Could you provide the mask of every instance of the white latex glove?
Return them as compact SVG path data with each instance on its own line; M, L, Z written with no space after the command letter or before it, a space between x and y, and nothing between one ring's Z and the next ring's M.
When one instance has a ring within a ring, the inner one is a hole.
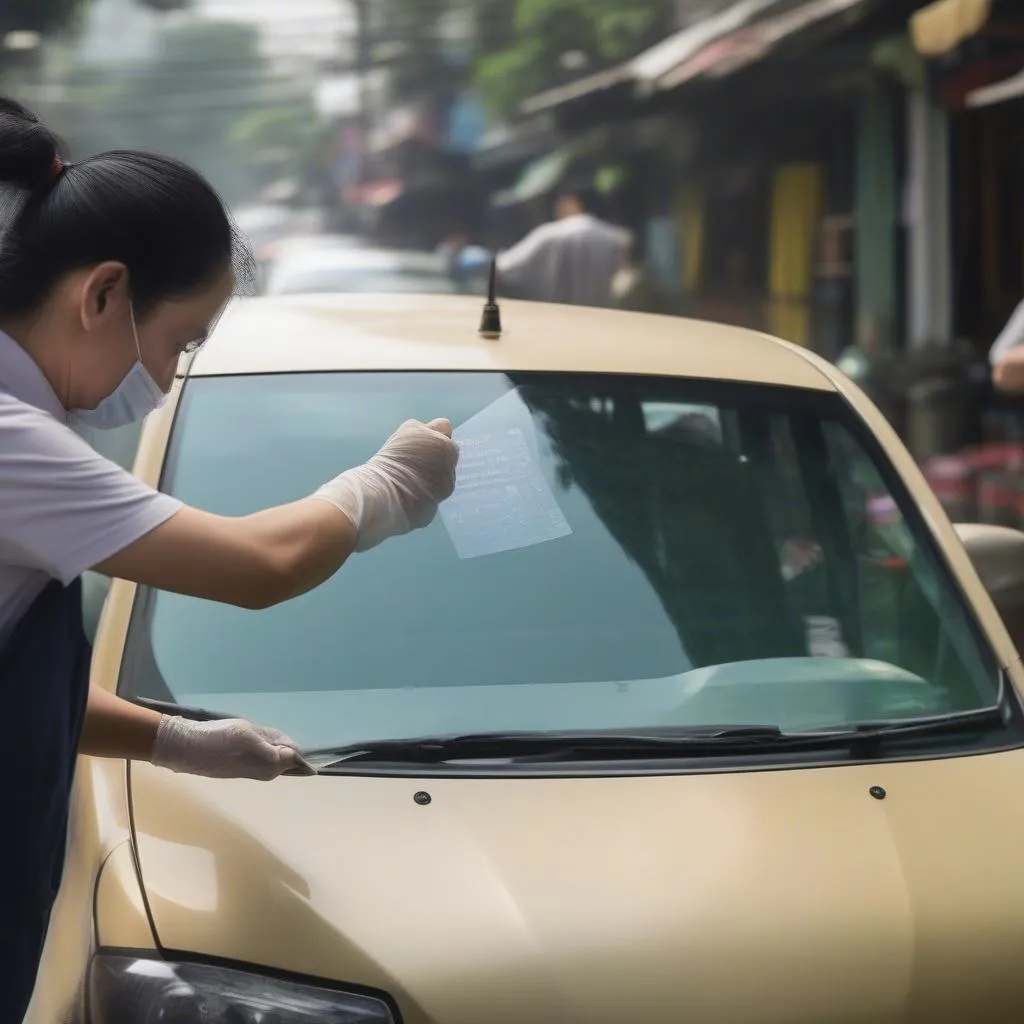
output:
M318 490L314 496L334 504L352 521L357 533L357 551L366 551L390 537L397 536L428 525L436 515L438 504L450 496L454 488L459 449L451 436L451 424L446 420L436 420L427 425L410 419L399 428L376 455L363 465L347 471Z
M178 772L222 779L240 778L270 781L282 773L298 766L296 758L298 745L283 733L239 719L199 722L174 715L164 715L159 724L151 760L154 765Z

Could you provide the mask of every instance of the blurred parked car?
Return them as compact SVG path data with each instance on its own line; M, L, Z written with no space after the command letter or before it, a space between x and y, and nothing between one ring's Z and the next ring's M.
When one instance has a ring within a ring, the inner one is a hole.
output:
M451 294L460 290L449 263L443 256L421 252L326 244L285 246L267 268L265 294L272 295L322 293L364 293Z
M401 419L451 416L464 454L456 493L430 527L353 558L336 578L299 600L258 614L115 581L95 634L94 683L144 705L199 718L242 715L283 728L301 744L320 775L265 784L177 775L150 765L82 759L75 784L67 870L54 914L30 1024L203 1021L207 1024L523 1024L678 1024L886 1024L1016 1021L1024 1004L1024 888L1016 883L1024 857L1024 669L998 610L1002 585L1021 584L1023 535L996 527L963 527L966 548L900 440L858 388L813 354L738 328L603 310L504 303L504 336L480 339L480 302L459 297L394 295L241 300L229 308L208 344L183 364L183 384L145 424L135 465L140 478L210 512L233 516L296 499L372 453Z
M232 211L235 224L256 249L274 241L287 234L294 221L294 213L288 206L276 204L265 204L240 207Z

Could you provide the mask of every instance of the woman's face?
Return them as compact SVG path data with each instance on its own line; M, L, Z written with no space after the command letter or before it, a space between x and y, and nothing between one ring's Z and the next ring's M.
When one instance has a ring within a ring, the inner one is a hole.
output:
M162 302L141 317L132 307L127 272L121 264L105 264L91 270L79 286L79 336L67 352L66 388L56 390L67 408L90 410L115 391L138 359L163 392L169 392L182 354L194 349L205 340L230 297L234 286L233 274L228 270L208 285L187 296Z

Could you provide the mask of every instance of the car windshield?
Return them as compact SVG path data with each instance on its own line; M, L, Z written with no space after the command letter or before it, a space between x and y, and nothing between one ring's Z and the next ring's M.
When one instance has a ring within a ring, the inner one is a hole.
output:
M335 474L368 458L400 420L449 415L463 450L457 494L430 527L354 557L333 580L298 600L258 613L141 588L135 607L119 692L253 718L285 729L306 748L419 735L512 730L630 729L769 724L796 731L989 707L996 699L997 667L912 502L867 431L836 395L764 386L625 376L412 372L283 374L191 379L185 386L162 480L162 487L191 505L234 516L298 499Z

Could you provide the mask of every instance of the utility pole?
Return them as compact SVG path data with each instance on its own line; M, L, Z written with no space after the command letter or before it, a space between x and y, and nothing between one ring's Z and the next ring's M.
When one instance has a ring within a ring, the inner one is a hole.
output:
M356 17L356 66L358 98L358 112L357 117L359 144L358 174L357 179L361 184L365 179L367 168L367 157L369 152L371 123L369 107L369 76L371 64L370 0L351 0Z

